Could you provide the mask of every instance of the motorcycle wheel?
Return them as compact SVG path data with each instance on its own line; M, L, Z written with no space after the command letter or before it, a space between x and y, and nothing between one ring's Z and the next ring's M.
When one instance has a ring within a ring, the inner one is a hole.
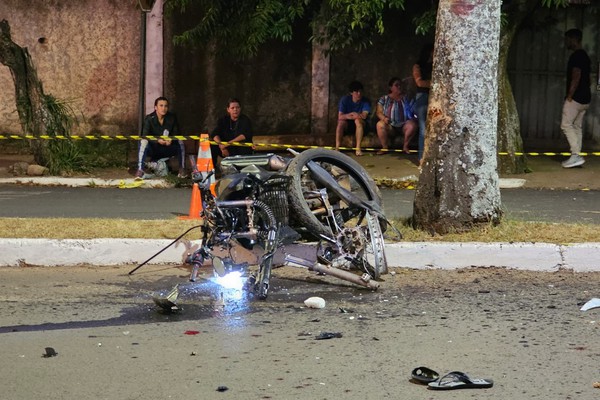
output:
M372 200L381 205L382 201L379 189L363 167L351 158L340 152L326 149L309 149L299 154L291 160L286 169L286 174L291 177L288 200L291 211L290 215L295 226L305 228L308 234L318 239L320 234L332 238L333 233L327 221L326 217L310 198L309 192L322 188L311 177L306 165L310 161L317 162L324 168L344 187L365 200ZM351 216L342 217L344 226L355 224L358 219L365 223L365 210L351 210L349 206L337 199L335 194L328 191L328 195L331 203L336 203L339 211L338 215L342 216L345 209Z

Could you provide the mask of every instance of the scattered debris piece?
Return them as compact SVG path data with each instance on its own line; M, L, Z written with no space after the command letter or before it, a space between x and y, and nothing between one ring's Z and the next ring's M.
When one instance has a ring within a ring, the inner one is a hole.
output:
M582 306L580 310L582 311L586 311L595 308L600 307L600 298L593 298L587 302Z
M340 338L343 336L341 332L323 332L316 336L315 335L315 339L318 340L323 340L335 338Z
M163 309L163 310L169 312L178 311L181 309L177 306L176 301L179 295L178 283L168 294L164 297L157 296L153 297L154 303Z
M600 389L600 382L594 382L593 385L593 387L598 389L599 387Z
M226 386L218 386L217 391L220 392L224 392L228 390L229 388Z
M307 307L311 308L320 309L325 307L326 303L324 299L320 297L310 297L304 301L304 303Z
M190 330L188 330L183 333L186 335L196 335L200 333L200 331Z
M45 354L43 354L43 357L46 358L54 357L58 355L54 348L50 347L46 347L45 350Z

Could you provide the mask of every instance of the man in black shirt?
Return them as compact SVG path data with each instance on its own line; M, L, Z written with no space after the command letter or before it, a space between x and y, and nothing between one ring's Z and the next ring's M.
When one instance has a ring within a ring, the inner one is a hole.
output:
M561 128L569 143L571 155L572 156L561 164L565 168L570 168L580 166L586 162L580 154L582 146L583 132L582 128L584 115L591 101L591 91L590 87L591 79L590 75L591 69L591 60L585 51L582 47L582 32L578 29L571 29L565 33L565 42L567 49L574 51L569 58L567 68L567 79L566 96L563 106L562 115Z
M152 163L162 159L177 156L179 163L179 177L185 176L185 147L183 141L179 140L173 140L169 138L158 138L158 140L149 140L144 138L140 140L136 177L143 178L145 174L143 167L146 157L150 156ZM168 111L169 107L168 100L164 97L158 97L154 103L154 109L155 111L145 117L142 132L142 136L153 136L157 137L164 136L175 136L180 135L177 119L175 114Z
M239 100L235 98L230 98L227 103L227 114L217 120L217 124L210 136L211 140L217 143L211 145L211 153L214 167L218 170L218 158L239 155L245 155L252 154L253 150L251 145L252 141L253 133L252 125L250 119L246 115L241 113L241 104ZM238 145L231 144L236 142ZM246 143L246 145L241 144Z

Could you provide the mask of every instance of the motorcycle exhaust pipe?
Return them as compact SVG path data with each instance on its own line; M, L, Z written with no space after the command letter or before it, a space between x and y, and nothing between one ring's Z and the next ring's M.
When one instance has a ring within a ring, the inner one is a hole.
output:
M296 264L303 267L307 267L309 270L338 278L376 291L380 286L379 282L373 280L370 275L366 273L361 276L358 276L348 271L335 268L317 262L315 263L311 263L307 260L290 255L285 255L285 261L291 263Z

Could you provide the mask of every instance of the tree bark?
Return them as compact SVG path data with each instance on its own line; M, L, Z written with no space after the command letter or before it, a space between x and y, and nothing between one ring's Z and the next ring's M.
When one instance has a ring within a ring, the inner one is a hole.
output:
M493 0L440 0L437 18L431 95L429 101L424 161L414 204L413 221L416 227L435 233L443 234L452 231L465 231L480 223L497 223L501 218L499 181L497 169L498 67L500 25L500 2Z
M15 88L16 105L19 118L24 133L38 137L48 134L46 121L48 121L49 111L45 103L45 97L42 84L38 78L37 73L27 49L19 46L12 41L9 22L3 19L0 23L0 63L6 66L10 69ZM36 164L46 165L45 141L37 139L30 142Z
M507 23L502 28L500 37L499 70L498 141L498 169L499 173L512 174L528 172L527 160L525 155L516 155L516 153L524 153L523 143L520 128L519 116L511 85L508 76L507 64L509 51L515 36L524 21L540 4L540 0L516 0L511 2L503 10L507 16Z
M314 137L324 137L328 135L328 111L329 99L330 57L328 53L328 47L327 43L319 43L313 40L312 47L311 76L311 135ZM317 23L313 29L320 30L325 29L322 25Z

